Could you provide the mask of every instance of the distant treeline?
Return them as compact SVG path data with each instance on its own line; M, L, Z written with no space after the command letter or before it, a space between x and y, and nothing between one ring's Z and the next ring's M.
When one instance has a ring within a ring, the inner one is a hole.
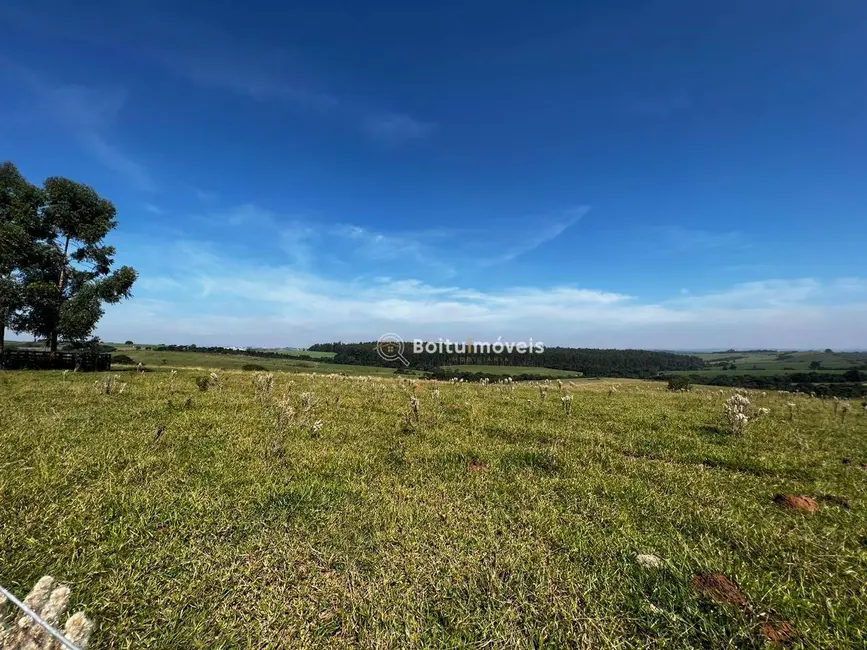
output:
M806 393L813 393L821 397L859 398L867 395L867 373L854 368L844 373L831 373L811 372L771 375L719 375L712 377L697 375L686 375L692 383L719 386L771 390L783 390ZM661 374L657 379L668 380L675 376Z
M458 365L482 365L550 368L582 373L587 376L650 378L661 372L679 370L683 371L704 369L708 366L700 357L675 353L639 350L589 349L558 347L545 348L541 353L521 353L517 352L458 354L434 353L413 353L412 344L405 344L403 354L412 369L433 372L445 366ZM375 342L349 343L336 342L309 346L311 351L335 353L330 363L392 367L402 366L401 361L387 362L378 355Z
M284 359L288 358L312 361L320 361L320 359L303 354L290 354L283 352L248 349L235 349L216 346L212 347L201 347L194 344L188 345L171 345L146 346L144 349L161 352L165 351L180 352L193 352L217 354L230 355L238 355L259 358Z

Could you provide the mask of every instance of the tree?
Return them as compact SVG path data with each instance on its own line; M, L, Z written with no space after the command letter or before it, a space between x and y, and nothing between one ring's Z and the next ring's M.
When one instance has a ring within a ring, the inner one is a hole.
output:
M12 162L0 163L0 366L2 366L5 347L5 329L12 326L13 317L23 304L24 292L20 271L21 267L31 263L35 256L39 240L45 233L39 210L42 198L40 189L26 181Z
M809 368L812 370L819 370L821 367L821 362L817 360L815 360L810 363Z
M24 287L24 306L16 322L17 329L48 339L51 352L56 352L59 339L78 342L91 335L103 313L102 303L112 304L129 297L137 275L133 268L125 265L113 271L115 248L104 244L105 237L116 225L116 210L113 204L100 196L90 187L64 178L52 177L45 181L42 217L49 232L45 245L21 271Z

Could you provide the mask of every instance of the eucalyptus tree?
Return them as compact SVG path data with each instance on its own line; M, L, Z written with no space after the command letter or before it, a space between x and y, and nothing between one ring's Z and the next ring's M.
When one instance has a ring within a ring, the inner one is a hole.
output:
M43 199L40 215L46 236L20 271L23 287L23 306L14 320L14 327L19 331L27 331L48 341L52 352L57 351L58 340L81 341L91 335L103 313L103 303L116 303L130 296L138 273L130 266L114 267L115 247L105 244L105 238L117 226L115 206L89 186L59 177L51 177L45 181L42 193Z

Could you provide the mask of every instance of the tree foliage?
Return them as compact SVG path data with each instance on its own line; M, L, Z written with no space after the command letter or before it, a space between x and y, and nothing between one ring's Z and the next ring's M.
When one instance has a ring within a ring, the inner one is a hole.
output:
M11 325L14 314L24 305L24 287L20 269L32 263L40 247L40 240L47 235L39 211L43 195L39 188L29 183L12 162L0 163L0 365L2 360L6 327Z
M129 297L137 276L135 270L126 265L113 270L115 248L104 243L105 237L117 226L115 206L88 186L65 178L53 177L46 180L42 189L29 185L11 163L4 163L0 180L0 205L4 211L0 274L3 278L4 322L16 331L29 333L48 340L52 351L57 351L58 340L81 341L90 337L103 313L103 303L112 304Z
M699 370L706 368L706 363L699 357L683 354L642 350L590 349L559 347L546 347L543 352L530 354L516 351L499 353L413 353L413 345L406 345L403 354L412 369L433 371L444 366L461 365L486 365L536 367L581 372L586 376L631 377L651 377L662 371L689 370ZM310 351L334 352L336 356L328 361L339 364L385 366L393 367L401 362L384 361L377 352L375 342L353 343L336 342L311 345Z

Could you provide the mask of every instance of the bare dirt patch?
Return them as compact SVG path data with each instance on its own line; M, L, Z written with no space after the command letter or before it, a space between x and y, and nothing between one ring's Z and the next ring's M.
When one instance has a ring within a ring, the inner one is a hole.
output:
M767 620L761 623L759 628L761 635L773 645L780 646L787 645L793 643L799 636L795 627L787 621L772 613Z
M482 461L470 461L468 468L470 472L484 472L489 471L490 468L488 464Z
M811 498L806 496L777 494L774 498L774 502L783 507L790 509L813 513L817 512L820 508L818 503Z
M747 609L748 605L747 598L736 584L720 573L698 574L693 580L693 584L697 591L718 603L734 605L742 609Z

